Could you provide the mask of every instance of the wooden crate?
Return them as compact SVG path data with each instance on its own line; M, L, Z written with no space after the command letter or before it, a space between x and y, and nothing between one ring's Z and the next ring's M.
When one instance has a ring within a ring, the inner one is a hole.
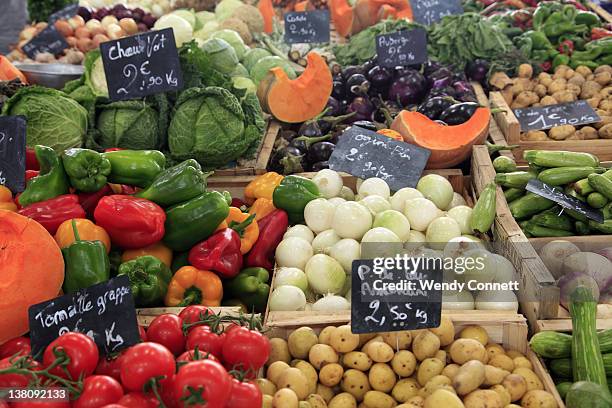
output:
M491 92L489 96L491 108L501 108L505 112L499 112L494 114L497 125L501 131L508 145L518 145L519 147L512 150L517 163L526 163L523 157L524 150L559 150L579 152L585 152L594 154L602 161L607 161L612 160L612 139L580 140L550 141L524 141L520 140L520 125L518 120L509 106L508 106L501 93L497 92Z
M591 1L587 1L587 6L593 11L598 14L601 19L605 22L610 23L612 23L612 15L599 5Z
M148 327L153 320L160 315L170 313L178 315L185 307L159 307L157 308L142 308L136 309L138 323L144 327ZM228 315L233 315L238 316L240 313L240 307L211 307L215 314Z

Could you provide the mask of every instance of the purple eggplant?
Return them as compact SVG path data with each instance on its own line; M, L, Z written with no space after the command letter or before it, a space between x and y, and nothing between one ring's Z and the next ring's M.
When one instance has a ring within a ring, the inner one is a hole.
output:
M348 66L343 68L342 72L342 76L345 80L349 78L355 74L363 74L364 72L363 67L361 66Z
M279 135L281 139L283 139L288 143L298 136L297 131L287 129L285 130L280 131Z
M335 148L335 144L326 141L314 143L307 152L307 162L313 163L327 161L333 152Z
M373 131L377 131L377 127L376 126L373 122L366 120L361 120L353 123L354 126L357 126L362 128L365 129Z
M464 92L462 93L468 92L472 92L473 90L472 86L467 82L465 81L458 81L453 83L453 87L455 91L455 92L459 93Z
M469 79L475 81L482 83L485 83L490 66L489 62L485 60L481 59L477 59L468 63L466 69L466 73Z
M375 108L371 101L366 97L355 97L346 110L349 113L356 112L352 119L346 122L353 122L363 120L370 121L374 112Z
M363 64L362 63L363 72L365 73L369 72L372 68L378 64L377 58L376 54L373 58L367 61Z
M327 135L315 137L299 136L291 141L289 145L290 147L294 147L300 150L301 152L306 153L314 143L330 140L332 135L328 134Z
M446 97L434 97L427 100L418 107L417 111L432 120L436 120L440 117L441 113L451 106L452 106L454 102L452 98Z
M458 125L463 123L467 121L471 118L474 113L480 106L478 103L472 102L465 102L454 104L444 110L440 115L439 119L448 125Z
M441 79L448 77L452 77L453 76L453 72L447 67L442 67L428 75L427 76L427 81L429 86L432 86L435 81Z
M444 66L440 63L436 61L427 61L427 62L423 64L423 74L427 77L439 69L443 67Z
M320 161L322 162L317 162L312 164L311 169L311 171L316 172L317 172L324 169L329 169L329 165L328 161Z
M364 74L354 74L348 78L346 82L346 88L354 95L366 95L370 87L370 83L367 79Z
M333 84L332 92L332 96L335 98L340 99L344 98L346 95L346 89L345 84L342 80L338 80L334 79Z
M451 85L451 77L446 76L448 77L437 79L431 84L431 88L434 89L440 89L445 88Z
M300 150L291 146L289 146L278 150L273 154L270 160L269 169L284 175L303 172L306 171L307 167L305 156Z
M401 77L394 81L391 85L389 90L388 99L392 101L398 102L401 106L405 107L409 105L419 103L426 93L427 89L425 81L421 74L417 73L412 73L414 74Z
M367 73L367 77L371 84L374 90L384 93L387 89L392 79L392 75L388 69L377 65L371 68Z
M330 116L338 116L342 114L343 112L343 107L340 101L333 96L330 96L327 103L326 108L326 114Z
M318 137L322 135L322 133L317 121L307 121L303 123L302 124L298 131L298 136L314 137Z

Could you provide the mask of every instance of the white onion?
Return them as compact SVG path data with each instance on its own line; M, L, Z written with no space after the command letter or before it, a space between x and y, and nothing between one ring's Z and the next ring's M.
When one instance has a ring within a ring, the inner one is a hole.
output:
M361 183L358 188L358 194L363 197L366 197L372 195L376 195L388 200L390 196L390 189L388 185L385 181L380 178L373 177L366 180Z
M402 212L404 211L406 201L410 199L417 198L422 198L423 196L421 192L413 188L406 187L397 191L389 200L391 204L392 209Z
M467 234L462 234L462 237L469 239L475 242L481 242L483 241L479 238L473 235Z
M381 243L379 242L397 243L402 242L398 236L392 231L386 228L382 227L375 227L365 233L360 243Z
M367 231L371 228L372 222L372 216L369 210L363 205L353 201L348 201L337 206L334 215L332 223L332 227L341 238L352 238L358 240L360 240Z
M452 200L454 191L449 181L445 178L436 174L428 174L420 179L416 188L422 193L424 197L430 200L440 209L444 209L448 207Z
M304 218L307 225L315 234L331 228L331 224L336 207L324 198L320 198L308 202L304 209Z
M432 221L427 228L426 236L428 244L431 248L443 249L446 244L449 240L460 236L461 232L459 224L453 218L447 217L441 217Z
M343 297L335 295L326 295L320 299L315 302L312 306L312 311L321 311L325 312L350 310L351 306L349 301Z
M323 253L328 254L332 246L341 240L341 237L337 235L333 229L328 229L330 230L323 231L316 236L312 242L312 246L314 253Z
M492 254L497 264L495 275L493 282L500 283L506 283L513 282L517 280L517 276L516 269L510 261L504 257L498 254Z
M375 195L371 195L365 197L358 202L368 208L373 216L381 212L391 209L391 204L387 200L380 196Z
M276 249L275 254L276 262L278 266L294 267L303 270L306 264L313 254L313 249L310 243L303 238L295 237L290 237L281 241Z
M497 260L490 252L482 248L478 248L465 252L464 258L468 259L465 264L465 281L474 280L481 283L491 283L496 276Z
M518 309L518 301L514 292L510 291L479 291L474 302L477 310L504 310L516 312Z
M404 214L410 223L412 229L421 232L426 231L428 226L433 220L439 216L439 210L433 202L425 198L414 198L416 199L407 200L405 204Z
M463 205L467 205L467 203L461 194L454 192L453 194L453 198L450 203L444 210L448 211L453 208L459 206Z
M447 211L447 216L453 218L459 225L462 234L469 234L473 233L470 223L472 216L472 208L465 206L460 205L455 207Z
M303 291L306 291L308 288L308 282L305 273L301 270L297 268L291 267L281 267L276 270L275 275L274 286L276 287L286 285L295 286L299 288Z
M309 244L314 238L314 233L306 226L302 224L298 224L292 227L287 230L283 236L283 240L291 237L297 237L305 239Z
M472 240L468 238L463 236L459 236L448 241L444 249L444 256L447 258L456 258L462 256L467 252L473 249L483 248L481 244L477 243Z
M347 238L341 240L337 242L331 247L329 251L329 255L340 263L347 274L350 274L352 270L352 265L353 261L360 258L360 244L354 239Z
M563 240L553 240L545 245L540 249L539 254L543 262L555 279L559 279L563 274L563 260L570 255L580 252L579 248L571 242Z
M348 201L354 201L355 199L355 194L349 187L345 186L343 186L339 195L339 198L343 198Z
M298 311L303 309L306 305L306 299L302 290L294 286L279 286L273 290L270 296L269 307L269 311Z
M474 300L472 294L468 291L452 292L448 291L444 291L442 298L442 308L449 310L474 310Z
M308 281L310 287L315 293L323 295L331 293L336 294L340 293L344 286L346 278L344 270L338 261L325 254L316 254L310 259L306 265L305 270Z
M401 212L394 210L385 210L387 211L380 212L374 217L373 227L384 227L390 230L396 234L403 243L409 239L410 231L410 224L408 220Z
M586 274L594 278L601 290L607 289L605 288L612 283L612 262L603 256L592 252L581 252L568 255L563 262L563 274L574 273L578 272Z
M426 241L426 236L422 232L414 230L411 230L409 234L409 238L408 238L407 242L414 243L425 243Z
M339 195L341 191L343 186L343 182L341 176L335 171L328 169L323 169L318 172L313 176L312 180L317 186L321 195L326 198L330 198L335 197Z
M335 207L336 207L340 204L347 201L347 200L341 197L334 197L330 199L327 201Z

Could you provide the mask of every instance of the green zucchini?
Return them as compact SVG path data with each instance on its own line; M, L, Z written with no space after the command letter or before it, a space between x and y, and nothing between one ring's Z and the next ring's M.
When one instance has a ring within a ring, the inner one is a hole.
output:
M525 150L523 156L528 163L532 163L538 166L553 168L551 167L575 167L580 166L597 167L599 164L599 160L594 154L579 152L553 151Z
M504 191L504 195L505 197L507 202L509 203L521 197L525 194L525 190L524 189L514 188L508 188Z
M509 204L510 211L515 219L520 220L524 219L543 211L552 208L555 204L554 202L530 192L524 196L516 200Z
M557 168L551 168L543 171L538 174L538 179L544 183L554 186L564 185L578 181L594 173L602 173L606 170L604 168L586 167L561 167Z
M574 224L575 231L576 231L578 235L584 236L586 235L590 235L592 230L591 229L588 224L588 222L580 221L575 221Z
M588 178L585 178L575 182L572 187L579 194L584 196L589 194L595 190L593 188L588 181Z
M494 181L498 185L509 188L520 188L524 189L528 182L533 179L537 177L534 173L523 171L514 171L516 172L504 173L500 173L496 174Z
M497 173L508 173L513 172L517 170L516 162L512 158L505 156L500 156L495 158L492 163L494 168Z
M589 182L594 189L598 192L604 195L608 200L612 200L612 180L611 180L604 176L599 174L592 174L588 176Z
M610 201L604 195L598 192L591 192L587 197L587 203L592 207L597 209L602 208Z
M600 232L604 234L612 234L612 219L605 219L603 223L599 223L592 220L588 220L589 227Z
M569 185L567 185L564 190L565 194L566 194L579 200L583 202L586 202L586 197L585 197L581 195L576 192L571 184Z
M607 389L607 380L602 356L596 328L596 312L597 304L591 291L587 287L580 285L570 294L570 314L572 318L572 330L573 328L571 353L573 378L575 382L584 381L588 381L598 384Z
M573 231L573 223L571 219L563 214L554 214L547 211L536 215L531 219L532 223L543 227L561 230L569 231Z
M488 232L494 222L496 211L496 193L497 187L495 183L489 183L482 192L472 211L472 215L470 221L470 229L484 233Z
M560 395L562 399L564 399L572 385L572 382L563 382L556 384L556 388Z
M554 376L571 378L573 374L572 367L572 363L570 358L561 358L559 359L553 359L548 363L548 367L553 375ZM607 376L612 376L612 352L607 354L602 354L602 359L604 366L604 370Z
M607 387L607 385L603 386L599 384L587 381L580 381L573 383L566 395L565 399L566 407L569 408L608 408L612 407L612 397Z
M602 212L605 220L606 219L612 218L612 202L609 202L602 210Z
M524 228L526 232L528 232L531 236L536 237L563 237L576 235L571 231L565 230L545 227L534 223L531 221L529 221Z
M551 331L543 331L533 335L529 343L532 350L541 357L555 359L565 358L571 356L571 352L572 336L568 334ZM597 332L597 337L600 347L602 353L608 353L612 354L612 329ZM612 370L612 356L610 360Z

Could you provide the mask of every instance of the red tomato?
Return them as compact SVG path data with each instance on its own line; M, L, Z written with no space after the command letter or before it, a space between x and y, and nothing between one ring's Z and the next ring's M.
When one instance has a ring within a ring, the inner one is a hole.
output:
M202 360L211 360L219 362L219 359L209 352L197 350L189 350L181 354L176 360L178 362L188 362Z
M232 388L230 398L225 408L260 408L262 405L262 401L263 397L260 389L254 382L242 382L234 378L232 380Z
M111 359L107 358L100 358L99 362L96 368L95 373L96 374L109 376L120 382L121 380L120 374L121 372L121 367L122 359L125 353L123 353Z
M38 401L30 401L12 402L10 406L13 408L70 408L70 402L66 401L40 400Z
M0 408L9 408L9 406L7 402L3 400L0 400Z
M73 402L72 408L99 408L105 405L119 401L123 395L123 390L121 384L112 377L103 375L95 375L85 378L83 384L83 391L79 398Z
M13 374L0 374L0 388L19 388L26 387L28 384L30 379L28 375L12 373ZM12 366L11 362L13 359L12 357L8 357L0 360L0 370L4 370Z
M148 341L158 343L169 349L175 356L181 354L185 348L185 337L182 330L182 320L178 315L172 314L162 314L154 319L149 326L147 332L147 337Z
M147 336L145 327L139 325L139 335L142 342L146 342L147 340Z
M185 324L190 324L202 320L206 315L215 313L209 309L209 308L203 305L190 305L183 309L179 314L179 315Z
M113 403L115 404L109 404L102 407L103 408L129 408L124 405L117 404Z
M98 349L94 341L89 337L81 333L69 332L61 336L48 345L43 354L43 363L46 368L56 360L56 353L64 353L68 356L70 360L66 366L58 366L52 369L51 373L61 377L66 377L65 368L73 379L77 379L81 376L86 377L93 373L98 363L99 354Z
M0 359L13 356L18 354L21 355L25 355L29 354L31 350L30 343L30 339L26 337L18 337L8 341L0 346Z
M143 386L148 383L151 379L158 377L169 377L173 375L175 371L175 362L174 357L170 351L165 347L159 344L150 342L146 342L137 344L126 351L123 357L121 365L121 381L125 388L132 391L136 391L143 390Z
M149 396L144 394L140 392L130 392L122 397L117 403L117 405L122 406L126 408L156 408L160 405L157 400L154 396Z
M259 332L243 327L234 328L226 334L226 338L222 350L222 360L231 367L240 367L246 370L250 369L256 371L262 367L268 359L270 352L270 347L269 340Z
M177 398L176 397L174 384L176 376L174 374L173 376L160 381L160 395L165 405L169 408L177 408L181 407Z
M230 396L232 385L230 376L224 368L218 363L211 360L201 360L189 363L179 369L175 379L175 393L178 398L189 398L194 392L200 396L206 403L188 405L192 408L224 408ZM198 398L193 398L195 402Z
M225 335L219 335L212 332L208 326L196 326L188 334L186 344L186 348L191 351L197 347L200 351L205 353L207 352L213 354L216 358L221 358Z

